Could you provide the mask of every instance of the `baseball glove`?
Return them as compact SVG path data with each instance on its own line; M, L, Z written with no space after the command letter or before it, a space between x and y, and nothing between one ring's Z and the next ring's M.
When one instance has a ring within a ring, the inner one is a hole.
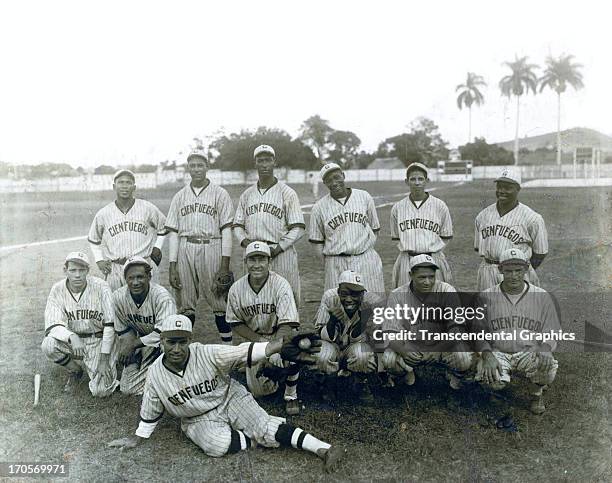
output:
M213 282L211 291L218 297L226 298L230 288L233 284L235 280L233 272L229 271L218 271L215 276Z

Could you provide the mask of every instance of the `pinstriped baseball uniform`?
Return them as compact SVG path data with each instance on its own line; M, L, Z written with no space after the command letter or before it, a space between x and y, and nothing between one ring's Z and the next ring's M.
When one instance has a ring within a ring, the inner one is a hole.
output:
M540 334L561 329L557 311L551 296L544 290L527 282L523 295L512 296L505 293L500 284L493 286L481 293L481 303L486 305L486 326L488 331L492 333L505 333L512 334L511 340L496 340L490 343L494 354L502 366L499 388L510 382L510 375L513 371L525 374L533 383L544 385L552 383L556 375L558 364L556 360L549 371L541 371L538 352L531 350L538 345L538 341L522 340L530 334ZM482 369L482 360L478 362L476 380L480 380ZM556 347L556 341L552 340L547 342L553 352Z
M346 270L351 270L361 273L367 290L380 293L384 292L384 284L381 259L373 247L376 241L376 232L380 230L380 225L373 198L364 190L346 188L349 194L343 203L335 199L329 194L317 201L312 209L309 230L309 242L317 244L324 244L323 253L325 257L325 290L337 287L339 275Z
M112 328L114 323L114 312L110 288L106 282L96 277L88 276L86 288L80 294L74 294L68 289L67 279L63 279L53 285L47 300L45 311L45 337L41 347L46 356L52 361L64 366L70 362L72 350L69 338L72 332L80 336L85 345L85 355L82 362L90 378L89 388L93 395L103 397L112 394L117 384L116 380L107 388L101 378L95 375L101 352L110 353L109 363L115 380L116 376L115 364L117 356L117 346L114 335L103 341L103 332L105 328Z
M306 228L302 211L298 197L295 191L284 183L277 181L270 187L261 193L257 183L246 190L240 197L234 219L234 227L242 227L245 231L249 240L256 241L266 241L271 247L279 244L284 251L271 260L270 269L284 277L291 285L297 305L299 306L300 296L300 283L297 254L293 241L282 240L286 234L295 227Z
M180 239L177 268L183 289L175 291L180 311L194 313L201 293L215 314L224 314L226 305L225 300L214 295L211 290L214 277L221 265L221 230L231 227L233 220L233 205L228 192L223 188L210 182L204 188L198 189L188 185L175 194L171 202L166 223L167 229L178 233ZM188 240L192 237L199 237L208 241L208 243L194 243Z
M474 248L482 258L478 271L477 282L477 290L481 291L498 284L502 281L502 276L498 269L498 261L504 250L511 248L520 248L530 259L534 252L538 254L548 254L548 236L544 221L541 215L522 203L518 203L516 207L501 217L495 204L490 205L478 214L475 221L475 237ZM539 285L539 278L531 265L527 274L528 281L532 284Z
M107 281L113 291L125 284L122 268L125 259L134 256L139 256L149 259L158 235L162 236L167 234L167 230L164 228L165 216L156 206L145 200L136 198L131 208L125 214L118 208L115 202L110 203L97 212L91 225L88 236L88 241L93 244L101 246L104 259L118 262L112 264L112 272L107 276ZM156 277L157 269L156 263L151 263L153 269L152 274Z
M124 369L120 383L120 390L127 394L141 394L143 390L148 367L153 363L160 353L159 344L159 325L164 318L176 314L176 307L173 297L163 286L151 283L148 294L143 302L139 307L134 301L127 286L122 287L113 293L113 301L115 309L115 330L119 336L126 336L130 332L140 339L145 347L136 350L140 353L140 363L132 363Z
M426 198L419 203L412 200L411 195L396 203L391 209L390 222L392 239L398 241L399 254L393 269L393 284L395 288L410 282L409 265L410 257L422 253L430 254L440 268L436 274L438 279L448 283L452 283L452 277L449 265L442 251L447 243L453 236L452 220L446 203L438 198L427 193Z
M314 323L315 329L320 333L323 343L321 350L317 355L317 368L327 373L332 373L337 371L339 367L334 367L336 362L352 372L370 372L369 361L377 361L374 352L367 343L368 337L366 333L369 329L370 318L375 307L383 307L384 299L376 294L369 292L365 292L359 310L349 319L342 305L337 288L325 291L315 317ZM329 313L335 308L342 310L345 314L346 320L337 319ZM337 328L335 333L330 335L327 324L333 319Z
M383 364L388 371L395 374L404 372L403 368L398 365L397 358L402 357L405 363L412 367L431 362L440 362L444 364L459 377L471 368L473 356L471 352L460 352L452 345L443 347L447 351L440 351L441 346L439 342L427 340L420 331L424 330L430 333L445 333L452 330L457 325L453 319L446 319L434 313L429 315L421 313L415 320L410 314L407 319L402 313L402 318L394 317L383 320L382 328L383 332L398 332L407 331L415 334L415 341L406 343L402 355L390 348L386 349L383 355ZM449 307L461 307L461 302L453 286L442 281L436 280L430 293L420 294L414 291L413 282L399 287L390 293L387 303L387 307L437 308L442 309Z
M280 446L275 438L278 428L286 419L269 415L257 403L241 384L229 377L228 373L237 366L237 362L246 365L256 343L244 343L237 346L211 345L192 343L189 347L189 355L186 366L182 374L178 374L164 365L162 356L150 366L140 411L141 422L136 434L142 437L149 437L165 410L174 417L181 418L181 427L185 434L207 454L211 456L221 456L227 453L232 439L232 430L237 430L241 439L245 436L264 446L271 447Z
M257 294L251 287L248 274L236 281L229 290L226 317L227 322L233 326L240 324L244 324L256 333L262 336L262 340L272 340L280 326L288 324L295 327L299 326L299 316L290 285L283 277L270 270L268 279ZM257 397L275 392L278 387L277 383L263 376L256 377L257 372L267 360L246 370L248 389ZM295 391L299 374L296 372L287 379L285 398L289 400L297 398ZM275 365L281 365L280 357L275 357L271 362Z

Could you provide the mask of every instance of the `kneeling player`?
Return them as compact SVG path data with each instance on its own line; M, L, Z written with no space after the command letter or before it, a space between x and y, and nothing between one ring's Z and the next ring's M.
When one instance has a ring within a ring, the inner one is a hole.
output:
M383 300L372 293L366 291L362 276L354 271L348 270L341 273L337 288L327 290L324 294L315 319L315 329L320 333L322 340L321 351L316 355L317 359L316 368L323 373L329 375L371 374L376 373L378 367L376 354L368 342L368 325L371 321L374 306L382 306ZM367 377L360 380L361 386L359 396L370 397Z
M551 296L544 290L525 281L525 277L530 267L527 255L520 249L513 248L505 250L501 255L499 268L504 280L499 284L486 290L481 294L482 304L486 304L487 315L484 328L487 332L507 335L506 340L483 341L475 346L480 353L477 363L475 379L493 390L502 390L510 382L512 373L522 373L534 384L531 391L532 399L530 410L535 414L542 414L546 410L542 399L543 389L554 381L559 363L551 355L556 346L556 340L542 343L540 335L559 330L560 326L556 308Z
M66 257L64 267L65 278L55 284L50 291L45 311L45 336L41 347L44 354L52 361L66 368L70 375L64 388L64 392L73 392L81 380L85 369L90 377L89 388L93 396L106 397L113 393L118 384L115 366L117 356L113 325L114 315L111 290L105 281L88 275L90 264L87 256L80 252L71 252Z
M442 342L437 339L437 335L463 331L463 325L455 323L453 319L447 319L440 314L447 307L459 307L461 303L454 287L449 284L436 279L436 271L439 267L431 256L423 254L410 258L410 282L391 291L386 307L394 309L396 316L383 322L383 330L391 341L383 356L383 365L390 374L397 376L403 376L406 383L411 386L415 381L414 368L420 365L436 362L446 366L449 371L447 376L453 389L458 389L465 374L471 368L473 355L461 345L454 342ZM396 333L412 338L408 340L391 340L388 333ZM407 318L399 318L399 314L408 314Z
M190 320L182 314L166 318L161 325L161 342L164 353L150 368L140 410L141 421L135 435L110 442L109 447L133 448L151 435L164 412L180 418L182 431L209 456L218 457L254 447L256 443L268 447L291 447L308 450L324 460L326 470L332 471L345 453L343 448L330 445L287 423L284 418L272 416L259 406L250 393L238 382L229 377L229 372L240 364L257 364L280 352L285 359L308 363L314 362L311 354L317 350L319 342L312 334L278 339L268 342L244 343L237 346L207 345L192 342L192 325ZM299 341L306 337L311 340L311 348L306 351L299 350Z
M121 392L127 394L140 395L143 391L148 368L160 354L159 341L159 325L164 318L176 313L176 305L170 293L162 286L151 282L151 266L143 257L132 257L125 262L123 269L126 285L113 292L113 298L115 310L115 329L119 337L119 362L125 366L120 383Z

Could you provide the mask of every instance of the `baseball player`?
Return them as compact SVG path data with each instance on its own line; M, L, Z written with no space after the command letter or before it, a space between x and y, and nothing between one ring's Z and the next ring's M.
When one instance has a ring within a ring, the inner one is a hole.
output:
M161 211L153 204L142 199L137 199L133 197L136 187L134 174L128 170L120 170L113 177L113 188L116 194L116 200L98 211L94 218L89 231L88 239L93 255L98 267L105 277L113 291L125 284L122 267L127 259L133 256L140 256L155 262L153 273L155 281L157 277L157 269L162 259L162 249L167 231L164 227L165 217Z
M299 316L290 285L282 276L270 270L271 249L268 244L262 241L254 241L247 246L245 252L245 262L248 273L233 284L229 291L227 306L227 320L237 334L250 342L258 342L279 339L291 333L299 327ZM278 382L265 376L267 362L263 361L246 369L247 385L255 397L271 394L277 390ZM291 415L299 414L299 403L297 397L297 386L299 374L299 365L288 365L284 396L287 413ZM275 356L268 362L277 367L285 367L284 363L279 356Z
M328 290L324 293L314 321L315 330L320 334L322 341L321 351L316 354L317 361L316 368L325 374L329 375L372 374L377 372L378 364L374 351L367 342L367 332L371 327L371 318L375 307L382 306L384 302L383 298L372 293L366 291L362 276L358 273L348 269L340 275L337 288ZM366 378L359 381L358 396L370 399L371 394Z
M500 257L499 270L502 276L502 282L481 293L481 302L486 308L485 331L494 334L505 334L506 338L495 339L490 342L485 340L476 342L475 347L480 354L477 363L475 379L493 390L501 390L510 383L512 373L520 373L526 376L533 385L531 392L532 398L530 410L535 414L542 414L546 410L542 399L543 389L553 382L559 365L552 353L556 347L556 339L550 336L548 341L543 341L542 335L561 330L557 311L552 297L544 290L524 280L529 268L529 258L522 249L512 248L504 251Z
M240 245L245 248L254 240L264 241L271 246L271 264L270 269L279 274L289 282L292 288L297 307L300 302L300 282L297 253L294 244L304 235L306 226L298 197L294 190L274 177L275 151L271 146L261 145L254 149L255 164L258 172L258 182L242 193L237 206L234 220L233 231Z
M325 278L324 291L337 287L340 274L346 270L352 270L361 274L368 292L384 293L382 262L374 247L380 226L373 198L365 190L353 189L345 186L345 176L340 166L335 163L328 163L322 167L320 174L323 182L330 192L315 203L312 209L309 230L309 241L316 246L325 263Z
M115 345L114 318L111 290L107 283L100 279L89 275L90 262L86 254L79 252L71 252L65 257L64 272L66 277L53 285L48 298L45 311L45 335L41 347L44 354L52 361L66 368L70 375L64 388L64 392L73 392L81 380L85 369L90 377L89 388L94 397L106 397L113 393L118 384L115 365L117 354Z
M393 269L393 288L410 283L409 271L410 258L422 254L430 255L440 269L435 272L441 281L452 284L452 277L450 267L442 250L453 236L452 220L446 203L425 191L429 179L426 165L416 162L409 165L407 169L405 183L411 188L408 196L394 205L391 210L390 221L392 239L398 241L399 254Z
M151 267L147 260L141 257L133 257L127 260L123 268L126 285L122 287L113 293L113 300L115 311L115 330L119 338L119 362L125 366L120 382L120 389L122 393L140 395L143 391L148 368L160 354L159 341L159 326L165 317L176 314L176 304L170 293L162 286L151 282Z
M509 168L504 168L500 175L495 181L497 202L487 207L478 214L475 221L475 240L474 247L482 259L478 270L477 281L477 290L481 291L501 283L501 274L498 269L501 253L510 248L519 248L525 252L530 263L530 267L526 274L528 280L531 284L540 285L539 279L535 271L542 262L548 251L548 235L542 216L518 201L518 196L521 186L521 176L519 172Z
M257 364L280 352L298 362L311 362L310 353L299 350L298 345L301 335L284 341L280 339L268 342L246 343L233 347L192 343L192 325L190 320L181 314L165 319L161 326L161 342L164 353L150 368L140 411L140 422L135 435L109 442L110 447L132 448L149 438L166 410L173 417L181 418L181 430L209 456L218 457L254 447L258 444L267 447L292 447L312 452L323 460L327 471L333 471L346 452L343 448L323 442L301 429L287 423L284 418L272 416L262 409L242 385L229 377L229 372L241 365Z
M447 344L428 339L428 334L463 331L463 327L454 320L443 317L441 310L447 307L460 307L461 303L454 287L436 277L436 272L440 268L431 255L422 254L411 257L409 266L411 282L392 291L387 302L387 308L413 308L422 310L417 316L413 313L406 316L406 312L395 312L395 317L384 320L382 327L383 332L408 333L414 334L413 342L408 340L392 340L383 355L383 365L389 373L395 376L403 376L406 383L411 386L415 382L414 368L421 365L436 362L446 366L448 370L447 376L453 389L459 389L461 380L472 365L473 354L458 344L452 342Z
M208 158L204 152L197 150L189 154L187 161L187 168L192 182L176 193L171 202L166 224L169 234L170 285L175 289L180 311L186 315L195 323L195 313L199 297L203 296L214 313L215 321L222 343L232 344L232 331L225 319L226 297L228 293L220 288L221 280L226 279L226 291L233 281L233 275L230 269L230 260L232 249L232 237L233 205L228 192L223 188L214 184L207 178Z

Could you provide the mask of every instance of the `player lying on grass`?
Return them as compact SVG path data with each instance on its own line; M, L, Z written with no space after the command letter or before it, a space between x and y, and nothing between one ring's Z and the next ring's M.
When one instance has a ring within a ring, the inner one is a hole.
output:
M90 377L89 388L93 396L103 397L111 395L118 384L115 366L117 354L113 324L114 314L111 290L106 282L96 277L89 277L89 258L82 252L71 252L66 257L64 267L65 278L55 284L49 294L45 311L45 335L41 347L44 354L52 361L66 368L69 373L69 378L64 388L64 392L73 392L81 380L85 369Z
M151 282L151 266L143 257L132 257L125 262L124 269L124 275L127 285L120 288L113 293L113 298L115 313L115 330L119 337L119 362L125 366L120 381L120 391L126 394L140 395L143 391L148 368L160 354L159 341L159 325L164 318L177 312L173 296L162 286Z
M309 451L324 460L326 470L332 471L345 453L344 449L321 441L301 429L288 424L284 418L272 416L259 406L251 394L238 382L229 377L229 372L241 364L254 365L278 353L285 359L300 363L314 363L313 354L320 349L320 342L314 334L302 334L266 342L244 343L236 346L192 344L192 325L190 320L182 314L166 318L161 324L161 342L164 353L150 368L140 411L141 420L135 435L109 442L110 447L132 448L149 438L166 410L170 415L181 418L182 431L209 456L218 457L251 448L257 444L268 447L292 447ZM303 338L310 341L310 349L300 349L300 342Z
M447 376L453 389L459 389L463 377L472 365L473 353L457 342L442 342L430 339L430 334L449 333L464 330L462 324L458 324L454 320L441 317L434 311L422 311L417 319L403 318L404 312L395 312L396 316L383 321L382 329L386 333L406 334L411 333L415 340L391 340L382 357L383 365L388 372L396 376L401 376L409 386L415 382L414 368L421 365L435 362L444 365L448 370ZM436 279L436 271L440 268L431 256L423 254L410 258L410 274L411 282L392 291L387 302L387 307L395 309L398 307L443 309L447 307L459 307L461 303L454 287L449 284Z
M331 377L336 375L343 376L357 375L356 385L352 389L357 391L357 396L367 400L371 399L371 389L368 383L378 369L377 357L372 348L367 342L368 338L367 331L371 332L373 308L384 305L384 299L372 293L366 291L362 276L356 272L348 270L339 275L338 288L327 290L323 295L314 324L322 339L321 351L316 355L317 361L315 368L323 373L324 398L331 396L330 392L339 387Z
M542 343L539 336L543 333L560 330L560 324L556 308L551 296L544 290L524 281L529 267L529 262L526 254L521 249L508 249L501 254L499 270L503 278L501 283L481 293L481 304L486 305L486 318L482 327L477 329L499 334L504 333L509 335L508 340L481 341L475 345L480 354L477 363L475 379L492 390L500 390L506 387L510 381L512 373L520 373L527 377L533 386L531 390L532 400L530 410L537 415L546 412L542 397L544 388L553 382L559 365L552 354L556 346L556 340Z
M227 320L236 334L251 342L257 342L281 339L295 331L299 326L299 317L292 290L287 280L270 269L271 248L264 241L254 241L247 246L245 252L245 262L248 273L233 284L228 294L227 311ZM246 368L247 385L252 394L257 397L274 393L278 388L278 378L274 376L280 371L270 371L270 366L287 369L284 373L286 377L284 397L288 415L295 415L299 413L299 404L297 396L297 386L299 374L299 365L289 364L277 354L268 360L261 359L260 363Z

